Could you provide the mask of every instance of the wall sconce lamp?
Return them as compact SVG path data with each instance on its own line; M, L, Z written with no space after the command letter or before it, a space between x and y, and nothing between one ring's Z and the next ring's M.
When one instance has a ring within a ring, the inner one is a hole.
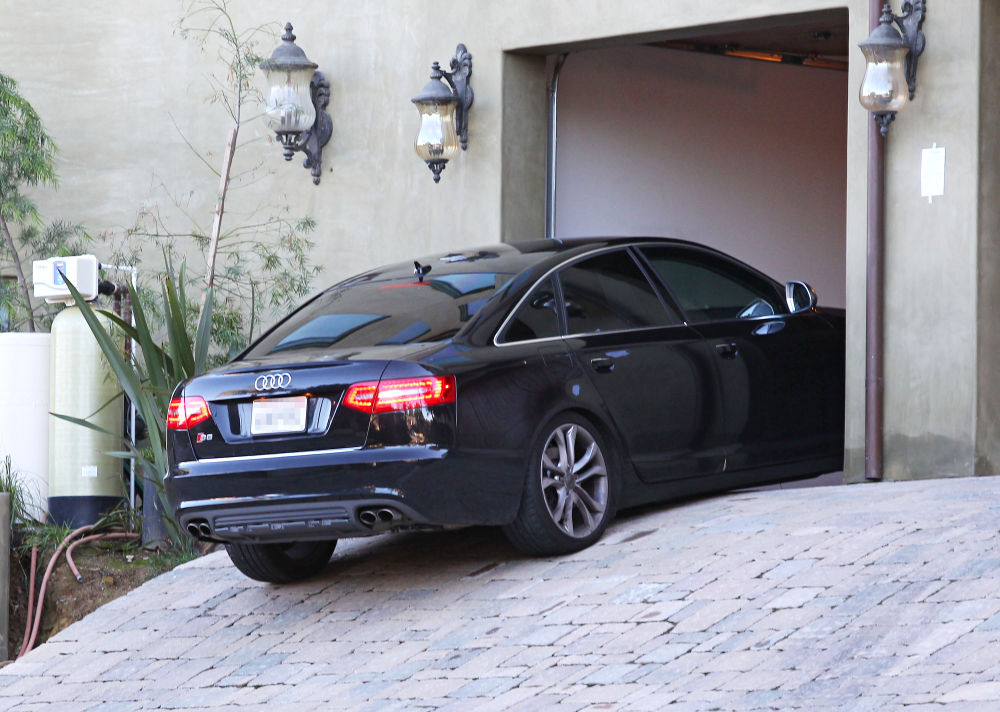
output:
M265 112L269 127L274 130L283 148L285 161L290 161L297 150L306 155L303 166L311 169L314 184L320 184L322 150L332 135L332 119L326 111L330 97L329 81L317 69L318 65L308 59L303 50L294 44L296 37L292 32L292 25L287 23L282 41L269 58L259 63L268 87Z
M925 46L925 38L921 29L925 14L925 0L904 1L902 16L894 15L888 3L883 6L881 19L868 38L858 44L866 59L866 71L860 90L859 101L872 115L880 127L883 138L887 135L889 125L897 114L915 94L917 61Z
M442 70L438 62L433 63L429 83L412 100L420 114L420 123L415 145L416 154L426 162L433 175L434 183L439 182L441 173L450 159L457 155L459 147L466 151L468 143L468 114L474 99L474 93L469 82L471 74L472 58L464 44L459 44L450 65L451 71Z

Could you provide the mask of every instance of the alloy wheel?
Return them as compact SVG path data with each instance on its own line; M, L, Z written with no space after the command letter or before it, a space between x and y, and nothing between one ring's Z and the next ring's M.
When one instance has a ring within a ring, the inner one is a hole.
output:
M543 497L552 520L561 531L574 538L582 538L588 536L602 523L608 503L608 475L604 455L593 435L577 423L567 423L557 427L548 438L541 454L541 485Z

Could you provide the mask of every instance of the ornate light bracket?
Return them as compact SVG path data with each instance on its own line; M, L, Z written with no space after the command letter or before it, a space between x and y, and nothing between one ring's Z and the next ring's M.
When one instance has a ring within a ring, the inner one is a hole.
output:
M465 45L461 43L457 45L456 52L450 63L451 72L445 72L438 69L458 99L458 105L456 109L456 129L462 150L467 150L468 144L468 113L474 101L474 93L470 83L472 68L472 57ZM438 67L438 63L434 62L433 67Z
M310 82L310 95L316 111L316 119L311 129L300 133L276 131L276 134L282 146L285 160L290 162L295 152L300 151L306 156L302 167L311 169L313 183L319 185L321 177L323 148L331 139L333 126L332 119L326 110L330 100L330 83L321 72L316 71Z
M922 27L925 18L926 6L925 0L914 0L914 2L904 2L901 15L897 16L892 14L888 4L884 6L883 13L888 12L899 29L910 50L905 61L905 72L909 93L909 99L912 100L915 94L916 84L916 72L919 57L924 50L926 42Z

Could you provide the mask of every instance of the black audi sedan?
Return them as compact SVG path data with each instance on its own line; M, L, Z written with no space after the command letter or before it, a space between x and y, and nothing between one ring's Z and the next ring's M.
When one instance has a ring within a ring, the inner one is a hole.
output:
M843 467L844 311L818 308L814 292L804 282L779 283L721 252L676 239L618 238L524 242L427 256L363 273L325 290L286 317L227 365L178 385L168 412L168 499L182 528L197 539L224 543L234 564L251 579L283 583L316 574L327 564L338 538L412 529L498 524L516 548L537 555L568 553L596 542L617 510L651 502L816 475Z

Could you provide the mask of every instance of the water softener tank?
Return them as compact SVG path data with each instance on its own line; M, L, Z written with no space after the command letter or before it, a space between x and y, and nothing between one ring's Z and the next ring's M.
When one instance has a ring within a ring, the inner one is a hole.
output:
M56 523L77 527L94 523L105 513L124 501L122 460L104 453L122 450L123 406L119 385L79 308L69 305L55 317L51 330L50 363L50 411L86 420L108 432L101 432L51 416L49 420L49 517ZM97 315L106 329L110 323L104 316Z

